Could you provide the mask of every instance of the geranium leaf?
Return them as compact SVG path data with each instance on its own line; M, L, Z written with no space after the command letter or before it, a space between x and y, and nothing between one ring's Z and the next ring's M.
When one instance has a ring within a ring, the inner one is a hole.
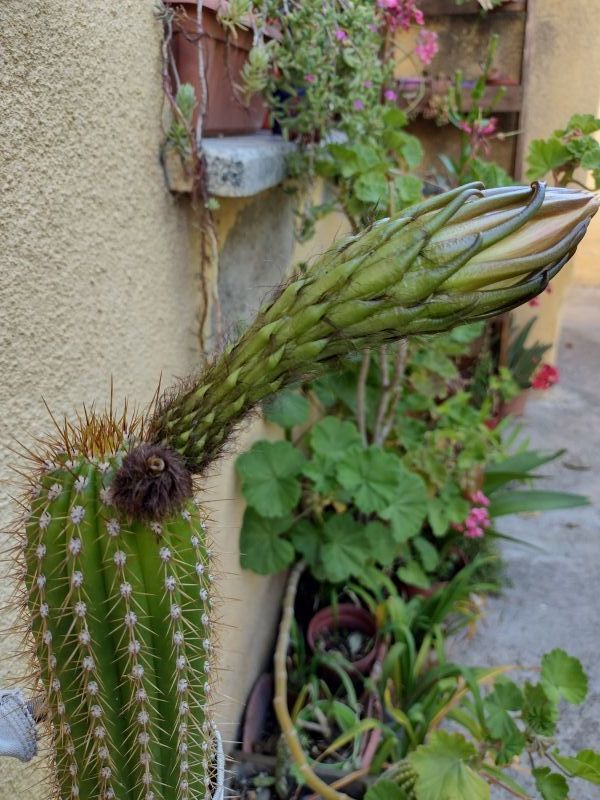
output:
M236 462L236 469L242 480L242 492L249 505L258 511L263 517L280 517L292 510L300 498L300 485L297 477L301 471L305 461L304 457L291 443L283 441L277 442L259 441L253 445L251 449L239 457Z
M381 517L391 522L393 536L398 543L404 542L419 533L426 515L428 506L428 500L427 489L422 478L409 470L401 462L396 471L396 478L398 482L392 504L380 512Z
M264 518L251 508L247 508L245 512L240 537L240 561L242 568L251 570L262 575L277 573L290 566L294 560L295 552L293 545L288 541L281 538L281 534L288 530L292 522L291 517L273 518Z
M543 800L564 800L568 797L569 789L568 784L564 776L558 773L554 773L547 767L542 767L532 769L537 789L542 796Z
M343 582L352 576L359 576L364 569L368 547L368 543L365 532L365 527L354 520L351 514L335 514L327 520L323 528L323 543L321 547L321 566L326 577L333 583Z
M550 698L556 702L562 697L570 703L579 704L585 699L588 689L588 679L579 660L567 654L564 650L556 649L543 656L541 664L541 682Z
M286 429L303 424L307 421L310 411L310 403L304 396L297 391L291 390L283 390L262 405L265 416L269 421L277 424Z
M441 730L431 734L428 744L419 746L408 758L419 775L414 789L419 800L490 800L490 789L488 784L471 766L476 763L477 753L473 745L460 734L452 734Z
M558 710L556 705L548 696L542 685L526 682L524 686L524 703L522 711L522 716L524 721L533 732L543 736L551 736L555 734L558 715Z
M540 178L570 160L571 156L567 147L558 138L551 138L547 140L539 139L531 142L527 158L528 165L527 178L533 180Z
M557 752L554 752L553 756L560 765L574 776L580 778L597 785L600 785L600 753L589 749L580 751L575 757L564 756Z
M313 451L330 461L337 461L343 457L350 451L362 446L361 438L357 428L353 423L340 420L335 417L329 416L324 418L312 428L310 435L310 443Z
M354 501L360 510L366 513L382 512L392 504L399 490L400 480L405 472L404 466L396 455L383 451L380 447L372 446L366 449L347 454L339 463L337 469L337 476L341 485L353 494Z
M390 566L398 554L399 547L389 527L380 522L372 522L365 526L364 530L369 549L370 557L375 561L383 566Z
M429 579L418 562L414 560L398 569L397 574L400 579L408 585L423 589L429 588L431 584Z
M383 779L379 781L368 790L364 797L364 800L406 800L407 796L403 789L396 783L390 780Z

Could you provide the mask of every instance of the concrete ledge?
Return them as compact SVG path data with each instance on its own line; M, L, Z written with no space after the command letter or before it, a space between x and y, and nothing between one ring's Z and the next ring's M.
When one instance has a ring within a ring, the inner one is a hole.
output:
M224 197L248 197L275 186L282 182L286 176L286 156L294 146L280 137L266 132L244 136L209 138L204 139L202 143L206 156L208 169L208 187L211 194Z

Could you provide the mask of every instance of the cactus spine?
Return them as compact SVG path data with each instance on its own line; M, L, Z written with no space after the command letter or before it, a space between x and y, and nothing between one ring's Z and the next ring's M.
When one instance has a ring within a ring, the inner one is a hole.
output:
M65 424L58 439L37 457L27 501L30 505L23 546L26 602L47 702L55 765L56 795L63 800L195 800L213 793L214 742L219 736L209 714L212 663L210 555L199 509L191 501L193 473L202 473L217 455L239 421L264 397L326 362L359 348L384 344L411 334L435 332L512 308L539 293L572 255L598 205L587 193L545 189L542 184L485 192L475 183L431 199L340 243L311 267L295 274L263 308L250 328L198 378L164 399L152 415L136 422L86 412L76 425Z

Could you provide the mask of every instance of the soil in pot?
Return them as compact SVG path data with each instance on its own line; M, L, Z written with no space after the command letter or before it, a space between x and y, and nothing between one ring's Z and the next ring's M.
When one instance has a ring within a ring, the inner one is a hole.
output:
M309 624L307 634L308 643L313 651L338 652L350 663L355 671L364 674L368 673L376 657L377 633L377 622L374 616L365 609L349 604L341 604L336 607L329 607L322 609L314 615Z

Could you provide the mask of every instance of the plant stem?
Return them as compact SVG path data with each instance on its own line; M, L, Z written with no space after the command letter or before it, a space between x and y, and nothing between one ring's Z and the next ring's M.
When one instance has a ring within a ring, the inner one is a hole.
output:
M283 602L282 614L274 660L275 682L274 708L279 725L289 751L307 785L325 800L350 800L348 795L338 792L323 781L316 775L309 764L298 737L298 735L290 716L287 704L287 681L286 658L290 642L290 630L294 614L294 606L299 580L306 566L304 561L300 561L295 565L290 574Z
M357 408L356 412L358 428L365 448L368 444L366 425L366 384L370 363L370 359L371 355L369 350L365 350L363 356L358 378L357 391Z

